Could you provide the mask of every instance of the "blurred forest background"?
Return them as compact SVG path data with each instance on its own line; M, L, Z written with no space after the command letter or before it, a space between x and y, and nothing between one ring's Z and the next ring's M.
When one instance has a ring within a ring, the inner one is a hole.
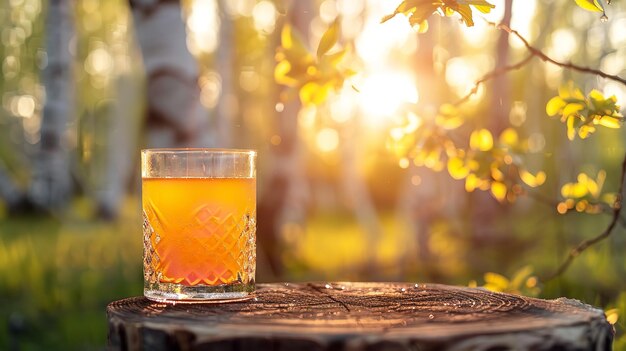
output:
M546 176L544 184L499 202L487 191L466 191L465 182L454 179L434 164L418 167L393 149L393 131L407 116L401 111L407 103L429 112L464 96L487 71L522 60L528 53L522 42L481 20L506 23L555 60L576 62L622 77L626 76L626 1L613 1L607 8L607 21L567 0L493 0L495 10L475 17L475 25L467 28L455 17L432 16L427 33L418 34L401 15L381 24L381 17L393 13L399 1L349 0L298 1L240 0L127 1L121 0L2 0L0 10L0 349L102 349L106 341L105 305L112 300L143 294L139 150L146 147L179 146L252 148L258 150L258 281L339 280L368 281L408 281L471 285L547 298L568 296L605 309L617 328L616 349L626 348L626 238L622 218L611 236L582 253L562 276L546 281L576 243L601 233L612 218L592 205L615 197L620 181L621 161L626 150L624 130L600 128L587 139L568 140L565 124L546 114L546 104L569 79L586 93L595 88L625 104L625 84L549 65L538 59L484 84L458 110L477 128L486 128L496 137L511 127L524 143L523 165L534 174L543 170ZM283 27L288 22L314 54L324 32L340 16L340 46L352 48L347 66L357 73L324 99L302 104L296 91L276 82L275 72ZM585 189L580 197L562 188L567 185Z

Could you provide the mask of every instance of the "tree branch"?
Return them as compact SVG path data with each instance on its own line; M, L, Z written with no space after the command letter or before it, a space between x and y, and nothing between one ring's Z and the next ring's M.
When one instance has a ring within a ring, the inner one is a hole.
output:
M472 95L476 94L480 86L489 80L514 70L518 70L530 62L530 60L536 55L531 54L516 64L504 66L493 70L484 75L482 78L474 83L474 86L471 91L460 99L453 103L454 106L458 106L466 102L470 99Z
M558 61L548 56L541 50L531 45L526 38L525 38L517 31L512 29L508 26L503 24L497 24L487 21L487 23L505 31L515 36L522 41L524 45L531 55L539 58L545 62L551 63L560 67L565 68L584 73L594 74L598 76L618 82L626 86L626 79L620 77L616 75L608 74L600 70L574 64L570 62L567 63Z
M565 272L571 264L575 258L581 254L585 250L591 246L609 237L620 220L621 219L620 215L621 215L624 186L626 179L626 154L625 156L622 165L620 180L620 184L616 200L613 206L613 213L611 221L603 232L592 238L584 240L571 250L567 257L561 264L555 272L542 279L543 283L549 281L559 276Z
M618 82L626 86L626 79L620 77L616 75L608 74L600 70L574 64L570 62L568 63L558 61L548 56L544 52L530 44L528 40L517 31L512 29L507 24L497 24L493 22L485 21L490 25L494 26L495 28L503 30L521 40L524 45L529 52L529 55L518 63L497 68L487 73L480 79L474 83L474 87L463 97L453 103L454 107L465 103L476 93L481 85L490 80L514 70L518 70L530 62L533 57L537 57L543 61L553 64L560 67L565 68L584 73L594 74L598 76Z

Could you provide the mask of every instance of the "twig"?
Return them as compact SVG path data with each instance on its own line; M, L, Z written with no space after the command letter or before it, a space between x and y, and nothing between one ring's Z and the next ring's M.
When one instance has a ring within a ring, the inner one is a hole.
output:
M491 71L486 74L479 80L474 83L474 86L471 91L454 103L453 104L454 106L458 106L466 102L470 99L472 95L476 94L480 86L487 81L504 74L510 71L517 70L521 68L527 64L535 55L531 53L531 54L519 62L518 63L497 68Z
M613 206L613 213L611 221L603 232L592 238L583 241L570 251L566 259L561 264L556 271L548 276L543 278L542 281L545 282L549 281L559 276L565 272L571 264L573 260L585 250L591 246L609 237L620 220L620 216L622 208L622 204L624 185L626 178L626 154L625 156L622 165L619 190L618 191L616 200Z
M515 64L497 68L487 73L480 79L475 82L473 88L463 97L452 104L458 106L468 101L476 93L481 85L490 80L504 74L514 70L518 70L530 62L533 57L537 57L543 61L553 64L560 67L565 68L584 73L594 74L598 76L618 82L626 86L626 79L620 77L616 75L608 74L600 70L574 64L570 62L568 63L558 61L548 56L544 52L530 44L528 40L517 31L512 29L505 24L497 24L486 20L486 23L515 36L521 41L529 52L528 56L519 62Z
M522 41L524 45L531 55L535 56L546 62L548 62L561 67L566 68L580 72L594 74L598 76L618 82L626 86L626 79L620 77L616 75L608 74L600 70L574 64L570 62L567 63L558 61L548 56L541 50L531 45L526 38L525 38L517 31L512 29L508 26L503 24L497 24L487 21L487 23L505 31L515 36Z

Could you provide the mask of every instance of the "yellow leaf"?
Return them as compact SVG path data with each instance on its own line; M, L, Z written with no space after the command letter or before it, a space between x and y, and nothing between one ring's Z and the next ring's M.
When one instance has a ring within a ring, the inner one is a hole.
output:
M509 279L500 274L491 272L488 272L484 274L484 278L485 282L495 287L500 288L496 291L502 291L506 289L509 285L510 283Z
M580 7L586 10L594 12L603 12L603 8L598 4L597 0L575 0L576 4Z
M469 5L463 5L459 4L457 9L455 9L461 16L467 27L471 27L474 25L472 11Z
M435 119L435 123L441 127L448 130L452 130L457 128L464 124L464 120L465 119L460 116L451 116L437 115Z
M451 177L455 179L462 179L466 177L469 173L469 169L465 165L463 160L457 157L449 158L447 165L448 171Z
M559 96L564 99L574 99L582 101L586 100L581 90L576 87L572 81L568 81L567 83L560 86L558 90L559 92Z
M619 311L617 308L613 308L615 309L612 309L605 311L606 318L608 323L612 325L615 325L617 322L619 318Z
M471 5L481 12L484 13L488 13L492 10L491 9L496 7L494 5L484 0L458 0L458 3Z
M491 188L491 184L489 181L482 179L479 178L479 184L478 188L483 191L489 190Z
M577 182L582 184L586 185L586 184L590 179L588 175L584 173L579 173L577 177Z
M491 192L496 199L501 202L506 198L507 189L505 184L501 182L496 181L491 183Z
M518 143L518 135L514 128L506 128L500 135L499 139L500 143L511 147L516 146Z
M330 90L325 86L323 86L315 82L308 82L301 88L299 94L301 102L305 105L309 105L311 104L318 105L322 103L326 98Z
M577 114L580 110L584 109L585 105L578 103L568 103L563 109L563 113L562 111L563 116L568 116Z
M473 150L488 151L493 148L493 139L492 135L489 130L485 129L480 129L472 132L470 138L470 148L475 149Z
M298 85L298 81L294 78L288 76L288 74L291 70L291 65L288 61L284 60L279 62L278 62L275 68L274 73L274 78L277 83L292 87Z
M605 98L603 94L599 91L595 89L594 89L589 93L589 97L596 100L601 101L605 100Z
M580 183L567 183L562 186L561 191L561 195L565 198L580 198L585 196L588 194L588 190L587 186Z
M342 62L346 56L349 50L349 46L347 46L346 49L341 50L332 54L328 54L323 56L322 60L333 66L336 66Z
M545 182L546 178L546 173L542 171L540 171L535 175L533 175L529 172L523 169L519 169L519 174L522 181L526 184L531 187L536 187L541 185Z
M594 132L595 132L595 127L594 127L590 125L582 125L579 129L578 134L581 139L586 139L588 136Z
M465 182L465 190L468 192L472 192L477 188L478 188L480 184L480 180L479 179L475 174L471 173L466 177Z
M601 116L598 118L594 119L594 124L598 124L608 128L616 129L621 127L621 122L623 121L619 119L614 117L605 115L606 116Z
M317 53L318 58L320 58L328 52L337 42L339 38L340 28L339 18L337 18L329 27L323 35L318 46Z
M281 43L282 45L285 49L289 49L293 47L293 43L292 30L291 26L289 24L285 24L281 32Z
M602 201L611 206L614 206L615 203L618 198L616 193L606 193L602 195Z
M490 170L492 178L497 181L501 181L504 179L504 175L497 166L497 162L496 164L495 162L491 164Z
M429 28L429 24L427 20L424 20L419 24L417 29L418 33L425 33L427 32Z
M559 113L561 110L566 104L566 103L560 96L556 96L549 100L547 104L546 105L546 112L549 116L553 116Z
M574 126L575 118L574 116L569 116L567 119L567 136L569 140L574 140L576 133Z

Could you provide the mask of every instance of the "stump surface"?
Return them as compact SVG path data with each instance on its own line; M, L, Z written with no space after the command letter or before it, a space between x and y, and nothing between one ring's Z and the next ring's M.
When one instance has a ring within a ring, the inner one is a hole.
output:
M614 331L601 310L569 299L544 300L491 292L485 290L432 284L381 283L278 283L274 284L259 284L254 298L247 301L219 304L167 304L152 302L140 296L113 302L107 308L109 324L109 348L116 350L392 350L610 350Z

